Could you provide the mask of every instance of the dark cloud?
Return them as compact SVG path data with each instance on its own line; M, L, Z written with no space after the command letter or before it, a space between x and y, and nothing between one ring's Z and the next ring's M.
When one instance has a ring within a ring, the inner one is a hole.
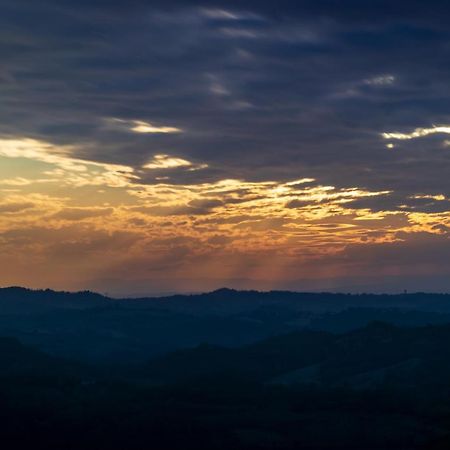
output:
M75 156L96 161L125 164L139 169L156 154L166 154L209 166L202 170L190 171L183 168L139 172L142 183L151 184L163 179L175 184L194 184L228 178L251 180L290 180L304 176L317 178L321 183L344 187L392 190L400 201L418 193L449 194L450 154L441 135L394 142L395 148L389 149L379 133L390 131L410 132L416 128L449 123L450 72L448 20L450 16L449 2L328 0L278 1L235 0L197 1L160 1L46 0L34 3L22 0L2 0L0 19L2 70L0 133L33 137L53 142L79 145ZM105 127L107 118L141 121L183 129L183 133L143 134ZM389 201L382 197L370 201L378 211ZM413 208L425 208L408 203Z
M3 214L12 214L21 212L34 207L34 203L28 202L20 202L16 203L6 203L0 204L0 213Z
M412 212L435 213L442 213L450 210L450 203L447 199L428 195L424 195L416 197L412 197L404 195L401 193L393 193L395 194L386 195L382 197L371 197L361 198L353 201L348 205L352 208L361 209L369 209L373 211L397 211Z
M193 200L186 204L170 206L138 206L129 208L130 211L137 212L154 216L190 215L204 215L210 213L216 208L222 206L223 202L219 199L209 198L211 199L206 198L201 200Z

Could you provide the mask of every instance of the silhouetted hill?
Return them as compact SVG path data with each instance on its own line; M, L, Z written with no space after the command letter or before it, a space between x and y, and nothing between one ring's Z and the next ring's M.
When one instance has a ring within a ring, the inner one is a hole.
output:
M127 300L135 306L141 301L144 305L146 300L151 300L154 307L164 307L170 310L188 312L192 314L207 315L212 313L228 315L257 309L262 306L283 306L297 312L313 312L317 313L342 311L348 308L369 308L386 309L399 308L414 309L444 313L450 313L450 294L417 293L405 294L361 294L323 293L308 293L284 291L271 291L267 292L251 291L238 291L230 289L220 289L210 293L191 295L178 295L153 299L144 298Z
M231 315L237 312L253 310L263 306L271 305L284 306L299 311L315 311L322 312L341 311L350 307L379 308L404 308L440 312L450 312L450 294L421 293L401 294L364 294L318 293L279 291L262 292L258 291L240 291L224 288L209 293L185 295L174 295L166 297L145 297L141 298L113 299L89 291L75 292L61 292L48 289L44 290L34 290L18 287L0 288L0 307L5 308L16 308L17 312L25 311L29 308L50 308L63 309L104 307L113 305L135 309L144 308L154 308L205 315L218 314Z
M60 309L79 309L94 308L109 305L109 299L99 294L88 291L75 292L77 293L54 291L49 289L43 290L33 290L19 287L0 288L0 313L12 312L19 313L41 312L45 310Z
M139 366L105 367L102 372L41 353L9 338L0 338L0 439L6 449L34 448L40 450L91 450L102 448L113 450L141 450L148 447L157 450L184 450L188 449L221 450L307 449L312 450L410 450L446 448L450 431L450 367L449 359L450 325L403 328L380 322L374 322L363 328L342 334L307 330L280 335L238 348L224 348L205 344L193 349L178 351Z
M210 293L194 295L179 295L162 298L112 299L90 292L68 293L48 290L36 291L16 287L0 289L0 335L11 336L56 356L91 362L136 363L175 350L195 347L202 343L231 348L251 344L268 337L306 329L340 332L348 331L365 325L373 320L380 320L397 325L418 326L429 324L450 323L450 296L437 294L381 295L349 295L345 294L241 291L222 289Z
M100 372L81 364L60 358L54 357L44 353L34 348L23 345L16 339L8 337L0 337L0 380L10 377L25 377L56 378L67 377L72 379L76 378L81 379L92 376L95 374L99 375Z
M187 381L197 378L207 378L232 376L253 381L263 381L277 374L286 372L307 365L320 362L327 352L333 340L332 335L311 330L282 336L278 336L256 344L236 349L229 349L207 345L201 345L194 349L178 351L149 362L145 370L141 375L148 377L153 381L160 383Z
M373 307L361 308L356 308L352 307L342 311L331 313L327 313L320 315L315 315L310 321L308 325L309 328L340 333L350 331L357 328L361 328L374 321L389 323L404 327L414 327L435 324L443 324L450 323L450 314L409 308L377 308Z
M227 349L204 345L194 349L179 351L149 362L141 375L157 383L187 382L197 378L210 379L216 377L231 376L239 379L286 385L300 383L331 387L344 386L357 389L385 385L394 385L400 388L423 386L432 389L444 386L450 378L449 346L450 342L450 325L413 328L401 328L380 322L373 322L365 328L341 335L310 331L297 332L271 338L252 345L245 346L237 349Z

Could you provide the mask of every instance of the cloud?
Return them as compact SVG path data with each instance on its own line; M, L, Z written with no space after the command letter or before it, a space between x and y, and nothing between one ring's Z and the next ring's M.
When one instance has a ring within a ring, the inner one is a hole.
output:
M0 118L0 165L1 205L33 203L38 206L0 215L1 246L15 256L15 271L25 277L31 270L16 251L28 234L30 262L47 260L39 275L41 280L53 280L52 271L65 256L76 269L72 276L87 279L82 265L85 254L95 255L89 275L98 276L93 262L107 270L111 259L118 259L117 267L139 267L143 279L155 281L151 265L167 269L167 277L187 280L228 279L238 276L280 279L295 278L295 270L326 278L346 271L348 261L359 261L356 249L362 247L370 253L404 239L404 244L392 247L405 256L425 232L441 243L449 226L450 158L444 139L449 132L448 34L442 20L450 10L447 1L344 1L338 6L326 0L289 1L217 0L207 3L191 0L156 1L44 0L38 4L22 0L5 0L0 26L5 39L0 48L2 88ZM116 235L131 232L136 241ZM47 230L38 234L31 225Z
M51 218L56 219L70 221L78 221L98 217L108 216L113 213L113 208L80 208L73 207L69 208L66 208L54 214Z
M55 145L49 142L41 141L29 138L24 138L4 138L0 139L0 156L11 158L22 158L35 160L58 166L69 171L82 172L86 171L86 165L91 165L100 167L108 170L120 172L133 172L132 168L125 166L100 162L93 160L82 160L72 156L76 151L75 147L71 146L61 146Z
M135 176L133 173L134 169L130 167L122 165L78 158L72 155L77 152L76 146L62 146L53 144L45 141L21 137L16 138L0 138L0 156L8 158L23 158L29 160L40 162L55 166L63 171L47 171L47 175L57 175L73 185L96 184L101 184L115 186L126 186ZM43 179L38 179L28 180L22 177L17 177L13 179L0 180L0 183L18 186L40 182L46 183L54 181L50 177Z
M35 204L30 202L24 202L20 203L0 203L0 213L4 214L5 213L18 213L32 208L36 205Z
M115 118L106 119L107 125L113 128L122 129L136 133L140 133L147 134L147 133L160 134L181 133L183 131L179 128L170 126L157 126L151 123L140 120L127 120Z
M365 79L363 83L370 86L381 86L390 85L394 83L395 81L395 76L391 75L382 75L371 78Z
M450 126L434 126L430 128L417 128L410 133L402 133L396 132L382 133L383 138L386 139L403 140L407 140L414 139L427 136L434 134L450 134Z
M19 177L15 177L13 178L9 178L1 179L0 182L1 185L12 186L25 186L33 183L33 181L25 178Z
M199 215L205 215L211 213L214 209L224 205L223 201L219 199L214 199L203 198L192 200L186 204L149 206L139 206L130 208L130 211L138 212L155 217L180 216Z
M441 194L431 195L433 194L415 194L417 195L411 196L411 198L416 199L429 199L437 201L445 201L446 199L445 195Z
M172 157L168 155L162 154L156 154L150 162L146 163L142 168L151 170L156 169L165 169L184 168L188 168L190 171L203 169L209 167L205 164L194 164L191 162L181 158Z
M242 16L237 13L232 12L224 9L215 9L203 8L200 10L201 14L210 19L225 20L239 20L244 16Z

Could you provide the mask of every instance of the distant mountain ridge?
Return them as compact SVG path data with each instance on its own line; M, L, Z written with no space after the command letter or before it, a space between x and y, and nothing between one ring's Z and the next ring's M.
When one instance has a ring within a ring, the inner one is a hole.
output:
M362 327L375 320L408 327L450 323L450 295L421 293L392 295L368 294L299 293L287 291L238 291L224 288L208 293L152 298L114 299L88 291L74 293L12 287L0 289L0 335L14 337L25 343L55 356L89 362L134 363L177 350L195 347L202 343L229 348L247 345L277 335L306 330L346 332Z
M269 291L243 290L236 290L228 288L222 288L210 292L198 294L176 294L168 296L156 297L114 298L90 291L69 292L65 291L57 291L49 289L37 290L16 286L0 288L0 307L5 306L1 303L13 300L24 305L29 305L27 302L32 300L38 302L43 306L52 306L64 308L110 306L111 303L135 307L148 306L147 302L151 302L151 306L162 307L169 307L173 304L182 309L187 304L192 307L204 306L204 302L215 301L241 302L246 306L250 303L261 303L268 304L284 302L288 304L299 303L309 308L332 310L338 310L352 306L402 307L427 307L435 310L443 308L450 313L450 293L430 293L374 294L366 293L358 294L321 292Z

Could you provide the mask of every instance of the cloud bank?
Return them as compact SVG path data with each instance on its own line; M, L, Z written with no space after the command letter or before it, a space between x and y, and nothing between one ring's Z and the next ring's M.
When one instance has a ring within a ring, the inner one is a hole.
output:
M409 274L425 280L450 273L445 258L437 251L435 260L420 264L419 250L425 241L446 250L449 237L450 157L448 141L450 117L448 2L328 1L212 1L158 1L46 0L32 4L23 0L3 0L0 17L0 88L0 244L7 269L1 276L0 283L70 288L89 287L106 288L112 272L128 287L135 281L151 290L197 288L238 283L232 280L270 280L275 287L292 286L295 280L343 280L356 273L362 280L370 276L407 276L407 263L418 257ZM173 280L153 288L162 279Z

